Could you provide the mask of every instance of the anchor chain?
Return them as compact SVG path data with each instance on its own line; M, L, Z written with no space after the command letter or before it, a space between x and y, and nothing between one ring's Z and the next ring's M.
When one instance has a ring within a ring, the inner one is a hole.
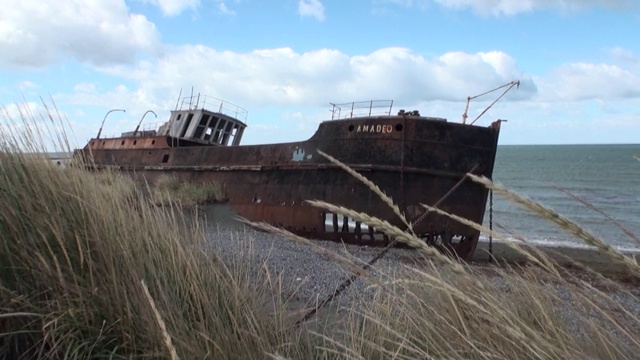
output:
M489 193L489 228L491 231L489 235L489 262L491 262L493 257L492 241L493 223L493 192L490 188Z

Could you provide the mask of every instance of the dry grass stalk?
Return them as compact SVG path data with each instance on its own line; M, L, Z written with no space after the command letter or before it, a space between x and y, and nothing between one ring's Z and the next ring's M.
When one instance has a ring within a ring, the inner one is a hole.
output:
M557 297L547 295L547 291L529 278L524 278L502 271L498 272L508 286L507 290L489 283L490 287L482 287L473 274L450 275L435 269L411 271L416 275L393 281L397 286L397 292L380 292L381 297L354 312L363 314L365 324L353 334L349 348L363 348L363 358L377 358L382 351L389 357L408 359L413 358L463 358L486 359L526 358L579 358L590 350L583 350L557 322L550 299L558 301Z
M439 263L448 265L454 271L463 273L465 271L464 267L458 262L443 254L435 248L428 245L422 240L412 234L405 232L386 221L366 214L321 201L313 200L306 201L314 206L345 216L349 217L373 227L377 230L381 231L390 237L398 241L421 251L426 257Z
M596 212L604 217L613 224L617 226L626 235L640 245L640 237L634 233L627 227L615 219L614 219L608 214L591 203L585 199L581 197L575 195L569 191L566 190L559 187L555 187L560 191L566 194L575 200L579 202L588 208Z
M355 275L363 277L367 281L372 284L381 284L378 280L369 275L367 271L355 263L351 260L336 253L328 250L305 238L294 234L284 229L279 228L264 222L252 222L246 219L238 218L237 220L251 226L261 230L281 236L310 247L315 251L336 261L343 266L350 272Z
M621 285L620 283L607 277L600 272L593 269L586 265L576 261L567 255L551 248L545 249L546 254L535 246L530 246L528 249L536 254L540 260L548 264L559 271L561 280L564 280L582 285L590 285L582 279L578 279L574 274L570 272L568 268L573 268L581 272L590 276L606 285L619 291L627 292ZM510 229L500 223L496 223L496 227L497 227L512 235L515 239L527 244L527 242L521 235L517 235ZM564 267L559 265L550 255L566 264Z
M558 277L561 270L559 264L550 257L537 246L528 242L522 235L517 233L512 229L508 228L500 223L495 221L495 226L511 236L514 239L521 242L523 244L525 244L526 250L523 246L518 246L516 242L510 241L506 245L515 250L522 255L520 251L524 251L535 257L540 261L544 263L543 268L552 269L556 271L550 271ZM553 250L546 250L553 253ZM515 244L515 247L510 246Z
M173 346L171 337L167 330L165 323L160 314L150 293L143 279L140 282L143 289L145 295L150 305L153 312L158 325L162 333L165 346L166 346L172 360L178 360L179 358L177 352L174 346Z
M480 304L475 301L471 298L461 289L448 283L441 278L433 275L421 270L413 268L414 269L409 269L419 275L419 280L427 280L424 282L442 290L449 295L470 305L477 311L482 314L490 315L486 308L484 304ZM438 274L437 270L435 273Z
M408 231L415 236L412 226L408 221L404 215L399 208L392 199L381 190L377 185L367 178L349 167L345 164L336 159L320 150L317 150L319 154L325 157L331 162L341 168L354 177L363 183L383 200L393 211L406 226Z
M268 353L264 354L266 355L274 360L289 360L291 359L282 356L278 354L275 354Z
M472 221L428 205L422 204L427 210L432 211L440 215L447 216L460 223L487 234L498 240L502 240L505 244L519 253L532 262L559 276L560 275L555 267L547 259L544 255L539 252L535 253L540 257L536 258L530 251L524 249L519 245L508 239L501 234Z
M597 237L574 222L552 210L534 201L521 196L503 186L494 183L485 177L480 177L472 174L468 174L473 181L478 183L514 202L534 212L555 223L565 230L575 235L581 239L587 244L595 247L607 255L616 262L623 265L635 276L640 277L640 267L634 259L623 254L612 246Z
M621 325L620 322L613 318L612 314L615 314L621 312L628 316L636 324L640 324L640 318L637 313L633 313L620 304L613 298L609 295L595 288L588 283L584 283L583 285L585 289L590 290L589 295L597 294L597 296L588 296L581 292L576 292L576 294L596 312L606 319L609 324L616 329L631 342L637 347L640 348L640 338L638 336ZM614 309L609 309L606 307L611 307Z
M222 185L216 182L200 183L196 183L181 181L177 176L162 175L152 186L148 186L147 189L151 196L151 201L158 205L169 206L176 204L186 207L195 207L202 204L216 203L226 201L226 191Z
M35 313L17 312L11 312L13 313L8 313L0 314L0 319L4 318L19 317L42 317L42 315L40 314Z

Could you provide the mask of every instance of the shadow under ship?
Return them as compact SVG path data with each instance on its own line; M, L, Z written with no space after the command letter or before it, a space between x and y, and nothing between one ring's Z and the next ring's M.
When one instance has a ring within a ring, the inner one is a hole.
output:
M374 245L387 244L391 239L373 227L310 205L304 200L321 200L386 220L404 230L403 224L388 206L364 184L320 155L317 150L327 153L370 179L395 201L412 225L414 232L429 244L452 250L462 259L469 259L478 244L479 232L446 217L428 212L421 204L438 205L439 209L482 224L488 195L488 189L465 178L467 172L491 178L502 119L487 126L450 122L443 118L422 116L418 111L398 111L392 114L393 101L372 101L333 105L331 120L321 122L316 132L307 141L258 145L239 145L245 130L247 111L226 101L199 95L182 98L171 113L169 120L156 130L133 131L114 138L94 138L75 153L90 167L96 169L116 169L153 183L162 175L174 176L183 181L198 183L215 182L223 184L230 207L241 216L251 221L263 221L308 238Z

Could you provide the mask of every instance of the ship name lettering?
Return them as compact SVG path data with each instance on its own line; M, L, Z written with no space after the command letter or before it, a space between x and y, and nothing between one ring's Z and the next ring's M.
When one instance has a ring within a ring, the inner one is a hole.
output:
M376 125L358 125L356 132L370 132L377 133L390 133L394 130L393 129L392 125L386 124L380 124Z

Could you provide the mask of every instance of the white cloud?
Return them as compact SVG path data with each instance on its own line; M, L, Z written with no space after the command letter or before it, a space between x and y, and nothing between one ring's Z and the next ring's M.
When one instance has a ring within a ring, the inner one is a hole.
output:
M203 46L181 46L173 49L155 62L141 61L134 67L121 65L103 69L107 73L132 82L132 86L121 86L106 93L97 92L90 84L78 84L76 96L56 97L67 103L127 108L127 115L138 117L148 109L160 110L173 108L180 88L187 92L191 90L230 101L253 111L270 108L298 109L311 107L326 108L330 102L339 103L377 99L394 99L396 106L429 109L429 114L456 119L460 117L467 96L474 96L514 80L522 81L519 89L511 91L492 111L503 111L511 106L514 110L505 114L509 118L520 119L534 113L543 118L559 117L557 107L566 107L564 114L587 107L596 107L605 112L617 107L616 101L630 101L640 98L640 74L616 65L579 63L563 65L549 74L534 77L521 70L515 60L504 52L496 51L475 53L451 52L429 59L404 48L384 48L369 54L350 56L337 50L327 49L298 53L289 48L265 49L244 53L217 50ZM476 115L501 93L497 92L473 100L469 117Z
M640 55L637 54L630 50L619 47L615 47L609 51L610 55L613 60L621 65L640 72Z
M594 6L598 6L620 8L637 6L636 0L374 0L374 3L388 3L406 7L413 7L426 8L429 2L433 2L445 7L458 10L465 9L470 9L478 13L486 15L505 15L509 16L541 9L554 9L563 11L570 10L578 10Z
M197 10L202 4L202 0L137 0L142 2L151 4L160 8L160 9L165 16L176 16L181 14L187 10ZM235 15L236 12L228 6L228 2L223 0L209 0L215 4L216 11L222 14L229 15Z
M0 66L19 67L41 67L65 57L72 57L82 62L98 64L133 62L138 51L153 51L159 44L159 34L154 24L150 22L142 15L129 13L124 0L109 0L83 1L63 0L55 2L44 2L37 0L24 0L20 1L0 0L0 49Z
M31 89L35 89L40 88L40 86L30 81L26 80L21 82L18 84L18 89L22 90L22 91Z
M103 92L90 84L78 83L73 94L54 94L56 102L72 107L70 114L77 108L93 109L99 112L93 125L87 123L76 126L79 138L95 136L101 118L109 108L126 108L126 113L109 116L108 134L118 134L134 127L146 110L152 109L159 114L158 121L166 120L169 109L174 109L179 91L184 95L192 91L230 101L248 110L252 130L256 124L271 125L281 120L286 124L271 141L286 141L312 134L319 121L328 118L329 103L374 100L394 100L394 109L421 109L428 115L459 119L467 96L474 95L519 78L525 84L516 92L510 93L509 100L535 98L536 88L530 76L518 69L517 65L511 57L501 52L491 52L474 54L450 53L434 58L426 58L405 48L384 48L369 54L352 56L333 49L323 49L302 53L286 48L265 49L242 53L220 51L204 46L180 46L167 51L163 57L153 62L140 60L136 66L122 65L101 68L103 72L128 83ZM469 116L479 113L476 107L484 106L496 96L475 100ZM256 143L265 141L260 132L252 131L245 141ZM92 121L88 117L80 122Z
M416 8L427 9L428 5L432 0L373 0L374 5L390 4L404 7L409 8L418 7Z
M162 11L164 15L169 16L173 16L178 15L185 10L190 9L196 9L200 4L200 0L145 0L145 2L149 2L159 7Z
M78 83L73 88L75 92L94 93L96 92L96 88L94 84L90 83Z
M0 107L0 119L5 120L5 126L14 123L20 123L24 119L29 119L41 108L38 103L31 101L27 102L8 104ZM2 125L1 121L0 125Z
M128 109L135 108L143 112L151 106L157 106L149 99L149 95L139 90L132 90L124 85L118 85L104 92L98 92L92 84L78 84L74 89L75 93L71 96L57 94L55 98L62 100L66 103L77 105L100 105L109 108L124 108ZM134 106L131 104L137 104Z
M640 75L615 65L582 63L574 63L560 66L553 74L540 84L544 89L545 98L550 101L554 99L565 100L623 99L640 98Z
M308 16L316 18L319 22L325 20L324 7L320 0L300 0L298 8L299 14L304 17L304 16Z
M219 12L223 14L231 15L235 15L235 11L228 8L226 4L223 2L219 2L218 7Z
M337 50L327 49L298 53L289 48L257 50L248 53L222 52L203 46L183 46L169 51L166 56L154 63L140 62L135 69L121 66L104 69L109 73L136 81L140 87L140 91L153 98L175 94L179 89L194 86L200 91L232 101L253 106L282 105L312 105L383 98L410 102L440 100L463 100L467 97L513 80L521 80L523 84L518 96L522 98L534 96L536 89L531 77L519 69L511 57L501 52L491 52L474 54L458 53L448 53L438 58L428 59L405 48L385 48L366 55L349 56Z
M521 70L514 58L501 51L471 53L451 52L435 57L426 57L405 48L384 48L368 54L349 55L334 49L323 49L301 53L288 48L261 49L245 53L217 50L204 46L189 46L174 47L162 57L153 61L139 61L135 66L125 65L106 67L101 70L128 83L103 93L88 84L78 84L75 94L55 95L56 101L76 106L95 105L101 109L124 108L127 112L118 116L121 121L110 120L109 131L116 133L132 128L147 109L157 110L161 122L175 105L180 89L183 96L191 90L233 102L249 110L251 124L273 125L280 121L284 122L277 139L288 142L312 133L318 121L328 118L329 102L340 103L371 100L394 100L394 109L419 109L424 115L444 117L457 122L461 117L467 96L474 96L514 80L521 80L520 88L512 91L479 121L483 124L498 117L511 120L506 136L513 142L532 142L517 131L529 131L538 125L558 130L554 141L559 141L567 130L557 124L570 118L592 121L598 118L613 120L634 112L632 104L640 99L640 92L636 86L640 81L639 72L618 65L580 63L563 65L548 74L533 76ZM500 91L472 100L468 119L473 119L500 95ZM639 120L636 114L611 125L620 126ZM259 131L246 140L256 143L265 141Z

